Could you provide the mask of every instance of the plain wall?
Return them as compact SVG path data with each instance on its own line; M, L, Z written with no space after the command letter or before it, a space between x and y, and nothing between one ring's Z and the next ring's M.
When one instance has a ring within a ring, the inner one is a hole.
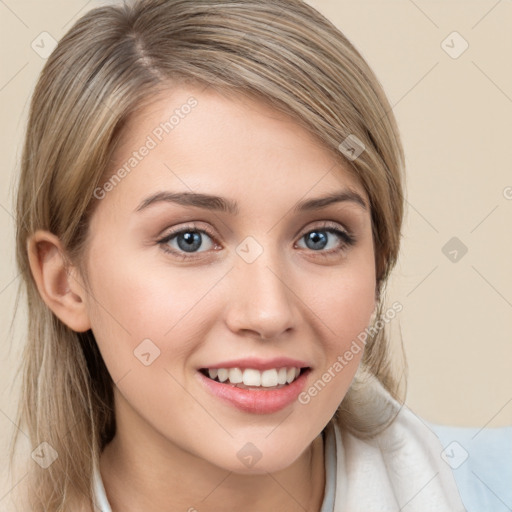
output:
M478 427L512 424L512 271L512 159L510 138L512 134L512 2L473 1L340 1L318 0L310 2L339 27L367 59L388 95L402 135L407 161L407 208L400 259L388 287L387 302L399 301L404 308L390 326L398 341L401 332L409 366L408 405L421 416L433 422ZM45 60L30 47L43 31L59 39L79 16L101 2L72 0L38 2L6 0L0 3L0 101L2 109L0 147L2 157L0 203L0 314L2 358L0 362L0 433L2 461L15 417L17 383L15 376L23 340L25 313L23 306L13 335L9 330L19 278L14 263L14 236L12 192L30 95ZM465 44L469 47L457 57ZM461 256L464 245L468 252Z

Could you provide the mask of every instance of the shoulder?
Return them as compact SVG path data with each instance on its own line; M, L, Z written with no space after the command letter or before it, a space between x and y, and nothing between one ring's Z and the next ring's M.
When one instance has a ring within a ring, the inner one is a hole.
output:
M346 493L348 502L346 506L353 510L365 510L386 511L403 510L409 512L424 512L432 510L438 512L465 512L451 469L441 456L443 449L438 438L428 425L405 405L398 404L390 395L382 394L379 399L390 402L392 406L397 408L397 414L389 426L372 437L362 438L340 428L336 428L338 451L338 477L346 481L339 482L340 492Z

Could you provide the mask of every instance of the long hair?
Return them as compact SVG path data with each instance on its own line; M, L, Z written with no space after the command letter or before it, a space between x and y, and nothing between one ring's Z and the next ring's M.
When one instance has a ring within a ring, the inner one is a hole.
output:
M32 448L47 442L59 456L46 470L33 463L27 485L31 511L65 511L91 496L91 475L102 450L115 434L113 384L91 331L76 333L61 322L42 300L30 270L26 240L38 229L47 230L59 237L71 262L83 263L89 222L96 203L94 191L112 171L110 160L128 119L157 93L181 82L203 85L224 94L250 94L296 120L357 177L370 199L378 299L377 320L383 311L382 292L399 253L403 208L404 157L396 122L383 89L367 63L345 36L320 13L300 0L138 0L93 9L80 18L60 41L42 70L32 98L21 162L17 200L16 260L23 279L19 293L26 292L28 308L28 336L23 359L23 379L18 421L26 427ZM393 370L385 327L371 331L357 376L334 417L340 426L362 437L372 436L391 422L393 414L385 414L374 398L377 388L398 399L398 380ZM364 150L354 159L347 151L346 141L356 141Z

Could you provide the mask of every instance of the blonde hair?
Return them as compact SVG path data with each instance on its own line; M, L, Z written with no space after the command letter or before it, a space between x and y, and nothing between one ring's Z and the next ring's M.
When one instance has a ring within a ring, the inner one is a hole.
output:
M45 470L33 463L28 490L32 511L65 511L87 497L92 508L91 474L102 450L115 434L113 383L98 350L92 332L76 333L61 322L41 299L30 270L26 240L38 229L47 230L59 237L72 263L84 262L89 220L95 205L94 191L112 169L110 161L128 119L157 93L181 82L208 86L221 93L250 95L293 117L353 172L363 185L370 200L379 304L376 319L382 312L382 290L398 257L404 203L403 190L404 158L396 122L381 85L359 52L334 25L310 6L299 0L143 0L100 7L87 12L62 38L44 66L33 95L22 156L17 199L17 261L26 289L28 305L28 338L24 354L22 395L18 420L27 427L32 448L46 441L58 452L58 459ZM373 401L375 385L397 398L398 382L391 368L385 328L368 337L360 371L335 416L340 426L362 437L371 436L393 421ZM344 157L338 146L350 135L363 142L365 150L354 160Z

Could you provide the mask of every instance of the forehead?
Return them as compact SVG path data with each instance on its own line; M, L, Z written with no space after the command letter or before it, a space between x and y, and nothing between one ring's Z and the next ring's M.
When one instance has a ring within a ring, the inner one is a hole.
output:
M119 191L123 188L126 198L133 202L144 193L163 189L204 192L219 195L233 195L261 201L263 195L268 201L284 196L298 199L347 186L366 197L364 189L357 178L347 165L294 119L255 97L230 94L224 95L210 88L186 85L173 87L161 92L131 117L124 128L120 142L114 155L114 164L109 171L111 175L123 167L128 170Z

